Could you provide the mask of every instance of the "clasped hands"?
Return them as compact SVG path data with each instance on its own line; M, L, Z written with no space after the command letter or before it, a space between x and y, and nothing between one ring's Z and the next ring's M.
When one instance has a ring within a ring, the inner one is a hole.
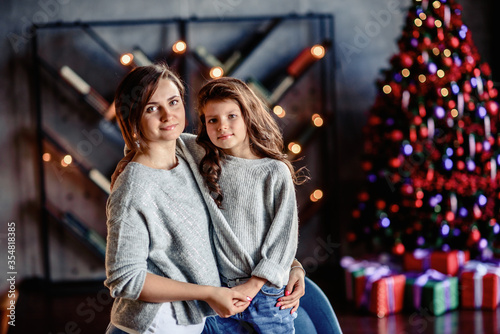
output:
M218 315L225 318L244 311L250 304L252 300L257 294L267 280L253 276L248 281L233 288L219 288L219 295L208 302ZM303 270L299 269L292 269L289 277L289 281L285 289L285 296L278 298L275 305L281 309L291 309L290 312L292 314L297 311L300 303L300 299L305 293L305 276ZM230 303L224 301L232 300ZM231 299L228 298L230 295Z

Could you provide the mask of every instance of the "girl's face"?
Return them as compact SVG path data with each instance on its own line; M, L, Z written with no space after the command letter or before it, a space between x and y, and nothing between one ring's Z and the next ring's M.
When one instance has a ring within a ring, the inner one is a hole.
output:
M157 89L146 105L141 121L141 129L145 138L149 145L157 142L160 143L171 141L175 141L183 131L185 127L185 109L178 89L172 81L167 79L160 79Z
M247 127L238 104L234 101L230 99L219 101L210 101L206 104L204 109L205 121L208 136L213 144L221 149L227 154L240 158L255 159L256 157L250 150L249 140L247 132Z

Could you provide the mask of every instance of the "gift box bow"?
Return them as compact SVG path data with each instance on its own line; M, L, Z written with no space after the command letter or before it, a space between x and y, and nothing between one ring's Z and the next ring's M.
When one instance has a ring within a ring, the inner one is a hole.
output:
M351 272L361 269L367 269L380 267L383 265L378 262L365 260L356 260L350 256L346 256L341 259L341 263L340 263L343 268L348 271Z
M432 269L428 269L426 272L420 275L416 276L413 285L413 301L415 309L419 309L421 305L422 291L423 287L427 284L429 280L443 282L445 306L447 310L451 308L450 300L451 301L450 281L448 280L449 276L442 273L436 270Z
M474 306L478 308L482 306L483 300L483 277L490 273L495 274L497 277L497 303L498 305L500 302L500 267L493 264L485 263L473 260L467 263L463 268L462 273L467 272L473 272L474 290Z
M428 249L415 249L413 253L413 257L418 260L422 260L422 267L424 270L430 268L430 259L431 251Z

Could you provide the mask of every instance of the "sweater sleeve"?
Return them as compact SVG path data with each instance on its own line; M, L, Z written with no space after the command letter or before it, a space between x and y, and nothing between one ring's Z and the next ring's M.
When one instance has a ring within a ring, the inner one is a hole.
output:
M287 167L280 164L279 173L273 173L272 190L271 194L273 203L272 208L274 215L269 229L262 244L261 251L261 259L252 272L252 275L264 278L273 284L280 287L286 284L291 264L296 253L298 240L298 218L295 191L295 188Z
M106 263L106 272L107 278L104 284L109 288L112 297L121 297L134 300L138 299L144 284L147 271L147 262L149 243L149 235L144 221L138 214L136 218L122 214L116 214L117 206L126 207L126 205L117 198L110 197L110 201L108 204L108 211L110 214L107 224L108 233L107 238Z

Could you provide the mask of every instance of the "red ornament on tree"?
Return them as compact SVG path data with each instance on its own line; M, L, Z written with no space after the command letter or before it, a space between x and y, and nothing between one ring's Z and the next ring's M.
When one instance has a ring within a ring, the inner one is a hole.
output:
M403 243L399 242L393 246L392 252L396 255L400 255L404 254L405 250Z
M401 53L400 58L402 67L406 68L410 68L413 64L413 60L412 57L405 53Z
M450 47L454 49L457 49L460 44L460 42L458 38L456 37L451 37L449 41Z
M496 116L498 113L498 105L495 101L491 101L491 100L486 103L486 107L489 112L492 116Z

